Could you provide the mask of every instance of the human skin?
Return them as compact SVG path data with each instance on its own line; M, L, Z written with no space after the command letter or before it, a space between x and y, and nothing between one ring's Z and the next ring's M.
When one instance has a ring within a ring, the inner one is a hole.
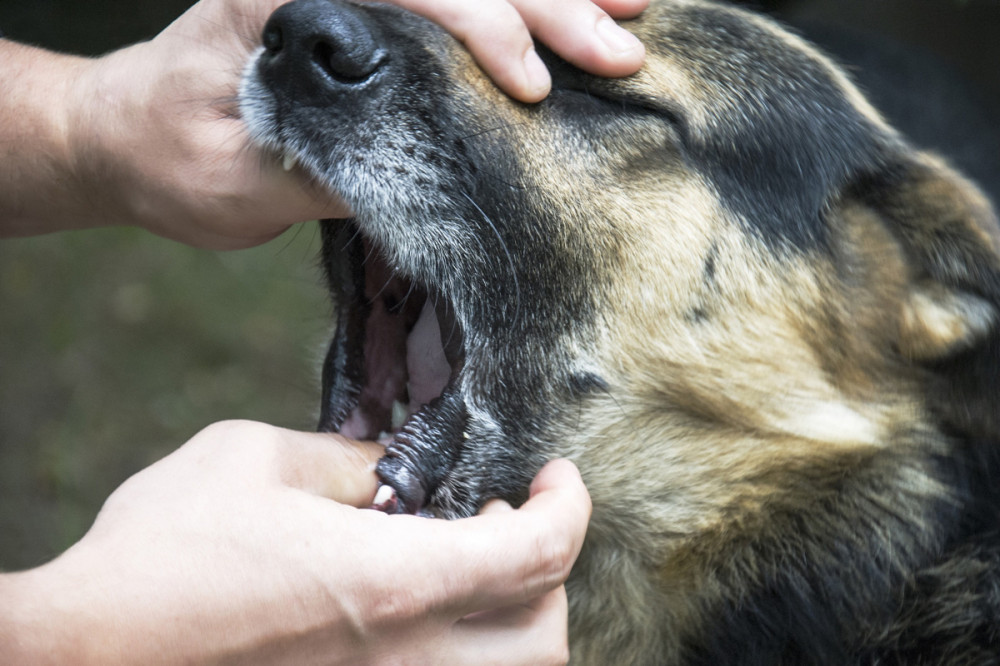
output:
M590 511L589 498L574 465L557 460L544 467L532 486L530 498L518 511L496 500L477 517L456 521L440 521L355 508L369 504L377 487L373 467L381 449L377 444L349 442L335 435L289 431L254 422L224 422L208 427L175 452L132 477L111 495L87 534L59 558L34 570L0 577L0 662L37 664L304 663L344 664L397 663L542 664L563 663L567 660L565 580L582 544Z
M55 54L0 39L0 154L0 236L30 235L52 231L114 225L133 225L196 246L218 249L244 248L270 240L298 221L350 215L339 198L314 186L300 172L284 173L277 160L251 145L235 101L242 71L258 44L262 25L282 0L201 0L153 39L94 59ZM526 102L538 101L546 95L551 81L532 45L531 32L572 62L605 76L625 75L639 68L645 53L636 39L615 25L601 6L617 18L637 14L648 0L416 0L396 0L398 4L428 16L454 33L505 91Z

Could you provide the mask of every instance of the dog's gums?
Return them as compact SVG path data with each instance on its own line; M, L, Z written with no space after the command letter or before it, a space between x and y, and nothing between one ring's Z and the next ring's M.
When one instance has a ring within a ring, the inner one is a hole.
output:
M342 248L326 247L326 254L353 273L355 300L341 313L340 328L344 332L343 349L331 349L331 354L344 355L337 360L343 376L357 379L339 386L339 400L328 402L319 427L359 439L377 439L387 445L388 455L379 467L380 476L387 476L386 468L395 471L394 483L407 482L402 489L383 484L373 506L388 512L419 513L431 489L425 485L428 478L391 468L401 451L414 451L425 457L429 448L445 448L432 438L441 430L434 425L452 414L441 414L442 394L451 393L463 368L462 331L453 314L453 308L442 292L427 288L403 276L387 263L384 253L352 223L329 221L331 238L346 239ZM465 426L460 420L444 430L450 432Z

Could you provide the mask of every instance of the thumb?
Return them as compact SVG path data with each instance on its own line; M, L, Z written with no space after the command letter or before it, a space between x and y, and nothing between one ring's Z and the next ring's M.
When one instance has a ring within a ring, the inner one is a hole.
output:
M291 430L279 430L278 453L278 471L281 482L288 486L345 504L357 507L371 506L379 481L374 473L375 465L384 452L384 447L376 442L352 440L337 434L300 432Z

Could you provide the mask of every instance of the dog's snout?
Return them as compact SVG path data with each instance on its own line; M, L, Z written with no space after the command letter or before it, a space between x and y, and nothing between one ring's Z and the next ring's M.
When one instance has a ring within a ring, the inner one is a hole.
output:
M281 7L273 13L265 26L262 36L264 50L260 60L262 74L274 76L273 80L282 82L301 81L315 93L332 88L339 89L360 84L368 80L386 61L388 52L380 45L377 30L357 7L332 0L296 0Z

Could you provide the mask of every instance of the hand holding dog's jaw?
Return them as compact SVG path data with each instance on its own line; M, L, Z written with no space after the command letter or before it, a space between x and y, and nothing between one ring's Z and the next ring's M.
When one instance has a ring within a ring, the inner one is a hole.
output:
M372 469L382 447L370 442L353 442L335 435L295 432L248 421L213 424L172 454L126 481L108 500L88 534L62 556L37 570L0 576L0 663L147 663L164 661L270 663L279 655L283 663L367 663L377 658L435 663L557 663L565 661L567 615L563 583L583 541L590 503L576 468L562 461L542 471L532 499L519 511L492 509L485 515L451 523L356 509L371 502L376 482Z
M534 49L532 35L566 60L583 69L602 76L626 76L639 70L646 52L637 38L615 24L614 19L632 18L645 9L649 0L488 0L472 4L462 0L394 0L396 4L438 22L464 44L495 83L511 96L525 102L538 102L548 94L551 82L548 72Z

